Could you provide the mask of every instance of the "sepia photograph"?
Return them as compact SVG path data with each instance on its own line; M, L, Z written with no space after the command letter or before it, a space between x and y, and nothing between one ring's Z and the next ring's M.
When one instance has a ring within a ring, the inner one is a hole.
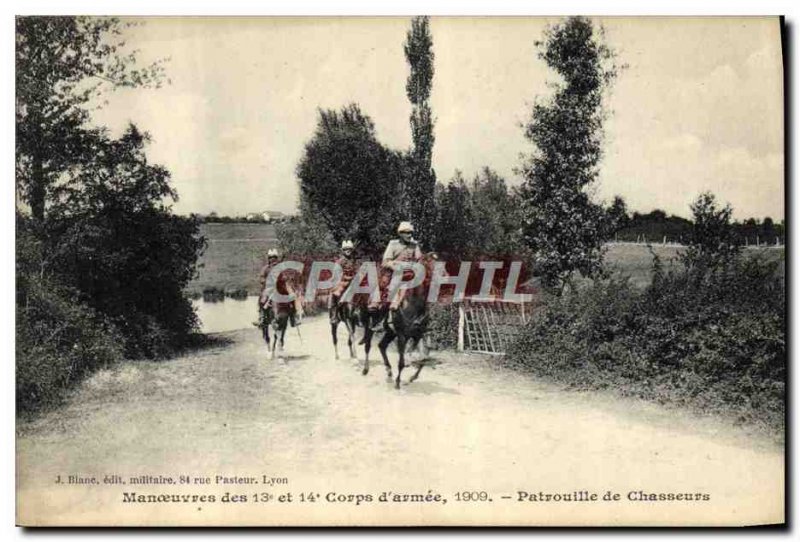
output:
M15 168L15 395L16 525L23 527L467 527L730 527L786 525L787 370L785 84L787 24L780 16L715 17L509 16L171 16L17 15L14 20Z

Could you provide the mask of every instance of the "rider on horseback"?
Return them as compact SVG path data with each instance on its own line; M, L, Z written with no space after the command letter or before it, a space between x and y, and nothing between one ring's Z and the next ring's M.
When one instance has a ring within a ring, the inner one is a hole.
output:
M417 241L412 238L414 227L409 221L403 221L398 226L397 231L399 238L390 240L383 255L382 267L393 272L399 263L418 262L422 260L423 256L421 250ZM405 296L406 290L399 289L393 298L390 304L390 311L396 311Z
M280 261L280 256L277 249L273 248L267 252L267 262L262 268L259 273L259 283L261 287L261 292L259 298L259 326L265 326L270 324L274 318L275 313L275 309L273 301L273 294L277 290L284 294L294 294L294 310L290 317L292 326L299 325L303 313L302 304L302 299L295 292L293 277L287 277L283 274L290 274L290 271L285 271L271 281L269 279L271 273L273 269Z
M261 269L259 273L260 294L258 302L259 316L258 325L262 327L269 325L272 319L271 298L274 291L274 284L268 285L267 280L271 270L279 262L279 255L277 249L272 248L267 251L267 263Z
M342 272L341 278L330 294L328 303L329 313L332 320L336 317L336 310L340 298L352 281L356 274L357 268L357 263L354 254L354 243L350 240L344 240L341 245L341 253L335 262L341 268Z

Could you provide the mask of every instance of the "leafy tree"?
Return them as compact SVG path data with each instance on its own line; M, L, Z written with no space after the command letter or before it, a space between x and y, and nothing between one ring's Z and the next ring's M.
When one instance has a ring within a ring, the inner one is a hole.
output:
M337 252L338 247L319 211L313 208L306 198L301 194L299 207L300 211L299 219L276 224L276 234L279 245L284 254L295 256L329 256Z
M412 105L410 120L413 142L411 154L412 167L404 184L403 211L415 224L417 237L426 244L432 244L432 231L436 213L434 206L434 189L436 185L436 177L432 165L432 150L435 139L433 131L434 122L432 116L429 100L434 72L433 63L432 38L427 17L415 17L408 32L404 50L410 69L406 87L407 96Z
M591 201L588 189L597 178L600 159L604 117L603 95L617 74L613 53L604 42L602 33L597 33L589 19L571 16L565 21L547 29L543 41L537 42L540 58L561 76L562 81L554 85L555 93L548 101L535 103L529 122L525 127L525 136L538 150L524 162L520 172L525 177L521 192L523 197L523 221L525 241L535 255L536 270L542 277L544 284L560 291L575 270L586 276L597 275L602 269L603 252L602 246L611 231L605 209Z
M690 205L693 215L693 224L688 239L688 245L686 251L680 256L686 267L700 270L715 269L734 260L739 253L741 248L736 239L735 232L731 224L732 209L730 205L719 208L715 196L709 192L704 192Z
M505 179L488 167L484 167L481 171L473 180L471 186L471 200L475 221L475 232L474 247L486 256L514 255L519 256L524 250L519 226L520 220L520 204L515 194L509 191Z
M159 86L164 74L160 63L137 69L135 52L126 54L122 34L127 25L114 18L72 17L20 17L16 23L16 131L16 176L20 199L30 206L30 218L20 212L20 222L42 248L36 271L22 270L18 273L18 299L36 300L24 325L38 326L34 312L49 305L72 304L86 308L91 317L111 329L110 335L97 328L98 336L120 336L126 356L162 357L184 344L197 325L196 317L183 291L195 272L197 259L204 246L197 219L173 216L169 203L177 199L167 169L149 162L144 151L150 137L131 124L119 139L111 138L105 128L90 126L90 111L101 103L103 93L114 87ZM20 336L40 337L36 329L27 329Z
M301 191L311 210L319 214L337 244L348 237L359 244L361 249L368 253L382 252L399 219L399 186L403 178L406 159L402 155L383 146L377 139L373 122L356 104L350 104L340 111L321 110L314 137L306 144L304 154L297 168Z
M608 216L612 229L616 231L627 226L630 222L630 218L628 214L627 205L624 199L620 196L615 196L611 206L607 209Z
M475 252L476 224L470 192L461 172L457 170L447 186L437 186L436 202L438 211L435 233L437 250L448 255L464 257L470 256Z
M777 235L775 225L773 219L770 217L765 217L762 222L761 227L761 232L762 238L765 243L769 244L774 242Z
M97 136L97 131L86 128L91 108L109 87L159 86L163 72L161 62L142 68L136 69L136 52L124 53L123 30L127 25L114 18L67 17L19 17L16 21L16 174L19 196L29 205L34 219L43 220L50 195L50 187L70 168L84 160L91 149L86 140Z
M48 212L45 236L47 247L44 265L47 272L78 293L78 300L107 317L123 335L126 355L130 357L161 357L180 347L194 330L197 322L191 305L184 295L184 289L194 276L198 256L205 246L205 239L199 235L199 219L172 215L168 202L178 198L169 181L169 172L161 166L150 164L144 152L149 136L131 125L119 139L111 139L104 135L93 140L90 148L92 157L82 164L69 183L54 190L55 199Z

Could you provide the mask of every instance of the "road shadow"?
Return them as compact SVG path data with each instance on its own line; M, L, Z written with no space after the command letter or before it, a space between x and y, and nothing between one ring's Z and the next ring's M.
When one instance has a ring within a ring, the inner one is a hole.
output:
M417 381L410 383L406 381L402 382L402 389L406 394L421 395L445 394L452 395L460 395L460 392L456 389L440 385L436 382L415 380Z
M189 336L186 343L182 349L175 355L180 356L212 349L226 347L231 345L236 341L230 336L230 332L224 332L220 333L194 333Z
M276 359L280 359L286 362L291 361L295 361L309 359L311 356L308 354L300 354L296 355L290 354L279 354L281 355L276 354Z

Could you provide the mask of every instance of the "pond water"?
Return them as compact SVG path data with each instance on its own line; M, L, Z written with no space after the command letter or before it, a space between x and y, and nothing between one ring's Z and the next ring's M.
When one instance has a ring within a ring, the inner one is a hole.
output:
M225 301L211 302L198 299L191 301L201 322L201 332L210 333L254 328L253 322L257 320L257 296L249 296L245 299L224 298Z

